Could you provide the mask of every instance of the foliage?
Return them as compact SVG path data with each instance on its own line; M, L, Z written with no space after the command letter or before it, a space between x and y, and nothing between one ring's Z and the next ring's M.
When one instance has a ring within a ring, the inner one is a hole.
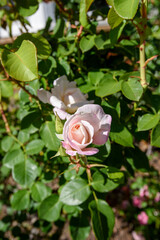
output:
M114 225L114 217L113 210L106 201L106 196L112 195L112 190L126 183L127 176L134 176L135 171L147 172L151 171L147 154L139 149L139 143L142 139L148 142L154 147L160 147L160 111L159 58L156 58L159 47L160 30L159 26L155 26L155 19L151 18L147 21L146 10L152 8L152 4L147 5L147 0L138 1L134 0L130 1L108 0L99 5L99 1L77 0L73 1L57 1L57 23L52 33L48 31L50 21L48 20L45 28L36 34L24 33L11 44L0 46L1 65L0 70L0 92L1 102L0 109L2 117L0 135L1 139L0 152L2 159L0 163L1 168L0 183L1 192L0 210L5 203L7 210L8 220L4 217L0 223L0 237L4 238L6 231L11 230L13 236L23 237L21 230L14 229L10 222L15 219L26 219L28 213L35 216L38 212L38 223L43 236L49 232L53 221L60 229L67 220L70 224L70 234L74 240L87 239L91 228L90 219L92 223L92 228L97 239L110 239ZM42 103L37 97L37 90L41 88L51 91L54 80L65 74L70 81L74 80L81 91L88 94L88 100L92 100L103 107L105 113L112 115L112 121L109 139L103 146L96 146L100 152L89 157L79 156L73 160L70 156L66 155L57 136L55 123L57 119L50 105ZM0 14L2 18L1 27L10 26L10 36L12 21L19 20L26 30L28 22L26 18L38 10L39 1L4 1L0 5ZM108 21L111 27L109 32L101 31L97 33L97 16L105 19L108 15ZM159 1L155 1L155 7L159 8ZM8 182L12 175L12 185ZM53 235L58 238L58 231ZM88 10L92 10L91 14L87 14ZM147 60L145 63L145 51ZM71 24L67 25L68 20ZM6 180L8 184L4 184Z

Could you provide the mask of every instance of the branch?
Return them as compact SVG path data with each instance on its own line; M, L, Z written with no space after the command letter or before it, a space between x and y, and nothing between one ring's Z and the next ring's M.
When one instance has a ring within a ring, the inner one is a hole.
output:
M22 83L20 83L14 79L11 79L11 81L15 82L18 86L24 90L28 95L38 101L39 100L38 97L32 94L22 85L20 84Z
M3 108L2 101L0 104L0 112L2 116L2 118L4 122L6 130L6 131L10 136L11 132L8 122L8 121L5 115Z

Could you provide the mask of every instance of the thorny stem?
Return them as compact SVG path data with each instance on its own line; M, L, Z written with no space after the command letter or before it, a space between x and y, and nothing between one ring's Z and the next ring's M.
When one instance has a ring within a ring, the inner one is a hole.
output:
M146 77L145 64L145 32L146 28L147 12L147 0L142 0L141 12L142 22L142 29L139 29L140 43L139 49L140 57L140 75L141 79L140 80L141 84L144 89L147 87Z

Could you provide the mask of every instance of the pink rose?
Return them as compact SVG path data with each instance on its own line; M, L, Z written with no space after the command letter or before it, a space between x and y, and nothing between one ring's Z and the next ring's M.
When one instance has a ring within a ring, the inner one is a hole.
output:
M92 143L98 145L103 145L108 140L108 136L110 131L111 121L112 119L110 115L105 114L101 106L94 104L88 104L78 108L78 109L74 115L70 116L64 124L63 133L64 142L62 143L64 148L66 149L66 153L69 155L73 156L77 153L83 155L92 155L97 153L99 149L95 148L91 147L92 148L88 148L86 147Z
M149 197L149 194L148 187L149 186L145 185L140 189L139 195L141 195L139 196L143 198L144 197Z
M139 234L134 231L133 230L132 235L133 239L136 240L145 240L144 236L140 233Z
M137 218L138 220L141 225L147 225L148 223L148 219L149 219L147 214L143 211L137 216Z
M61 76L63 77L58 78L53 82L54 88L51 89L51 92L47 91L43 89L39 89L37 92L38 97L42 102L51 104L54 108L54 113L57 113L61 119L65 119L68 115L67 112L70 113L74 113L78 108L79 107L90 102L85 99L87 99L87 95L85 95L81 92L79 88L76 87L76 82L72 81L73 82L69 82L66 76ZM91 104L94 101L90 101Z
M133 204L133 206L140 208L141 208L142 200L140 197L136 196L134 196L132 200Z
M157 193L154 200L156 202L160 202L160 192L157 192Z

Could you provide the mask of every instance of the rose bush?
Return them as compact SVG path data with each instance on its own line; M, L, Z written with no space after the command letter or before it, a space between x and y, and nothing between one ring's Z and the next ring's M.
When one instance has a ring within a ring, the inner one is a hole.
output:
M107 141L110 130L111 123L112 119L110 115L104 113L104 112L101 106L94 104L90 104L79 107L75 114L69 117L68 118L64 126L63 133L64 141L62 146L66 149L66 153L72 156L76 155L76 153L83 155L92 155L97 153L99 149L95 148L91 147L92 148L87 148L87 146L91 144L102 145Z
M51 89L51 92L47 91L42 88L37 91L38 98L44 103L48 103L54 106L54 113L57 113L61 119L65 119L67 116L67 112L70 113L74 113L77 109L79 107L90 102L91 103L94 101L88 101L86 100L88 96L87 94L85 95L81 92L79 88L76 87L76 82L72 81L73 82L69 82L66 76L62 76L54 80L53 84L54 88Z

